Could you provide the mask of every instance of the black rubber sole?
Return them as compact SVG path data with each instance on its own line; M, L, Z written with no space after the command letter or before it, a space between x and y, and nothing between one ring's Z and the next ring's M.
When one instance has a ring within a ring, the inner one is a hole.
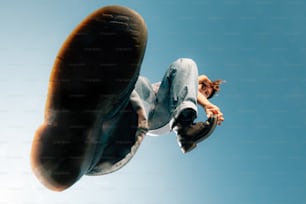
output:
M102 122L112 117L125 108L127 104L123 104L122 100L128 97L133 89L139 73L142 60L144 55L147 39L147 31L144 21L140 15L131 9L119 6L109 6L97 10L82 21L68 37L57 55L51 75L45 112L45 121L37 131L33 140L31 156L33 171L40 181L51 190L61 191L71 186L95 164L94 158L98 158L101 153L104 140L100 138L102 127Z

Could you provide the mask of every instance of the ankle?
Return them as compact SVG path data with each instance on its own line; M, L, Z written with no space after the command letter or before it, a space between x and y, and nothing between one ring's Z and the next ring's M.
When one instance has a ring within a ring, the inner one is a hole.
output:
M178 117L177 117L176 121L178 126L185 127L190 126L192 124L196 117L196 112L195 110L191 108L187 108L187 109L182 110Z

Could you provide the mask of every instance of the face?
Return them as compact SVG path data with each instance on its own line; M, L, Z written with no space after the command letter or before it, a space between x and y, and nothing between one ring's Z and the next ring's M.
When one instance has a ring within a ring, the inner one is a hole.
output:
M204 87L204 85L201 91L202 94L207 98L212 94L213 90L211 87Z
M201 93L207 98L212 94L213 90L214 89L210 86L205 85L208 84L212 83L208 80L207 79L206 83L199 84L199 92Z

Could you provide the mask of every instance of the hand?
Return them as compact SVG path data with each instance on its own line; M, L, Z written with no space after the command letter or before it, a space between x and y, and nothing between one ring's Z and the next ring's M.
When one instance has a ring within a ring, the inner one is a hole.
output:
M224 120L223 114L217 106L210 103L208 104L206 104L204 108L207 116L208 118L212 116L212 115L216 115L217 117L217 124L220 125L221 125L221 124Z

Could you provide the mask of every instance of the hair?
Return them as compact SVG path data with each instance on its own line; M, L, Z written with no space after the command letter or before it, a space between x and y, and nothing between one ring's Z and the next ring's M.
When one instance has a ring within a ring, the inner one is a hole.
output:
M220 86L224 81L219 79L219 80L212 81L212 82L207 86L212 87L213 91L212 92L208 98L209 99L213 97L216 93L217 92L221 91L220 90Z

